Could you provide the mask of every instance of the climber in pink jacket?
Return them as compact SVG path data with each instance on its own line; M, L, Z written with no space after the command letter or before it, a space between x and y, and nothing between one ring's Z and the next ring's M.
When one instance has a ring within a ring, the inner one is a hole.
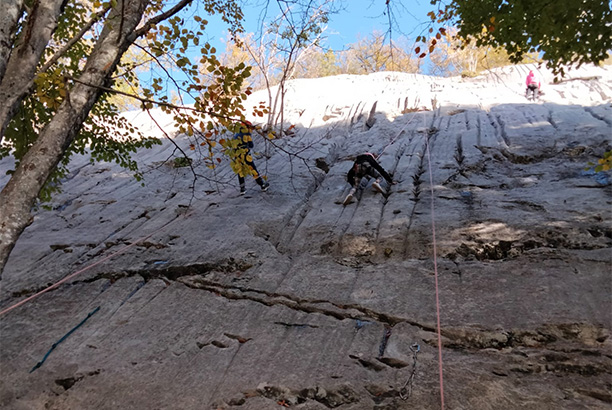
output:
M538 97L538 94L541 88L541 84L539 79L538 78L533 72L531 69L526 79L526 96L528 99L530 90L533 94L533 98L535 101Z

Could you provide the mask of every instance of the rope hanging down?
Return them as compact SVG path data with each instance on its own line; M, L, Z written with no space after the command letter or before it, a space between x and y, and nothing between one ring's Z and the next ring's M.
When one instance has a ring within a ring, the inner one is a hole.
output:
M437 322L438 355L439 363L439 377L440 387L441 409L444 410L444 400L443 377L442 346L441 337L439 292L437 260L437 247L436 238L435 221L434 198L434 193L432 171L430 150L429 141L429 135L425 135L426 143L426 152L428 160L428 164L431 195L431 213L432 235L433 248L435 287L436 310Z
M142 237L117 251L117 252L111 254L94 263L67 276L61 280L50 286L25 299L1 311L0 312L0 316L18 307L43 294L58 287L63 283L80 274L109 259L126 251L130 248L156 234L164 229L172 223L191 214L191 213L178 215L178 217L166 223L156 230L146 236Z

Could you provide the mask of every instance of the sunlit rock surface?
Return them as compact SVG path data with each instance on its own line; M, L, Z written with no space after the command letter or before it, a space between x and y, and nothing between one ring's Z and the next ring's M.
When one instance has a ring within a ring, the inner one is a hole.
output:
M436 327L435 271L438 275L445 404L449 409L609 409L612 402L612 300L612 191L609 174L584 169L612 146L612 68L582 67L557 85L544 70L544 95L535 103L525 100L523 80L531 66L516 66L468 79L389 73L292 81L287 95L286 126L295 125L295 135L270 142L255 136L256 164L272 185L265 193L250 179L246 197L238 196L237 179L226 160L211 171L185 136L174 136L171 119L158 112L152 113L163 133L145 112L125 114L148 135L173 135L173 140L137 155L144 177L145 187L114 163L90 164L88 156L75 157L62 189L47 209L41 207L15 247L1 281L0 309L5 309L69 275L75 275L64 284L0 316L0 407L8 409L280 409L439 409L441 399ZM349 188L344 179L354 157L363 152L381 154L380 161L398 182L385 197L367 186L352 205L340 205ZM179 147L193 159L193 169L172 166ZM0 161L0 186L5 185L12 161ZM248 100L253 106L267 98L267 92L256 92ZM40 367L30 372L55 345Z

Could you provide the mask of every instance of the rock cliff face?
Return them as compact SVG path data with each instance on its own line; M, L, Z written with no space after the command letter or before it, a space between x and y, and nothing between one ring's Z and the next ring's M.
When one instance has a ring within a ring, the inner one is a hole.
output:
M194 170L173 167L166 161L176 150L172 142L137 155L146 178L144 188L114 164L90 164L87 156L73 159L70 175L48 210L40 209L14 249L1 282L0 309L4 309L74 273L70 280L0 317L0 407L7 409L279 409L437 409L441 406L436 326L435 271L438 275L445 405L450 409L609 409L612 402L611 187L608 174L584 171L585 165L610 148L612 132L612 69L588 67L570 73L573 77L555 85L546 73L542 101L533 104L524 99L522 81L530 67L517 66L472 79L444 79L395 73L293 81L289 90L286 116L297 132L270 144L256 137L257 165L272 184L266 193L247 180L247 195L239 197L236 178L226 162L211 171L194 155ZM367 186L350 206L340 204L349 190L345 177L354 157L363 152L381 153L380 162L398 181L385 196ZM158 133L145 114L126 114L147 133ZM173 142L186 149L189 140L177 135ZM1 175L13 165L6 159L0 163ZM254 104L266 97L256 92L250 101Z

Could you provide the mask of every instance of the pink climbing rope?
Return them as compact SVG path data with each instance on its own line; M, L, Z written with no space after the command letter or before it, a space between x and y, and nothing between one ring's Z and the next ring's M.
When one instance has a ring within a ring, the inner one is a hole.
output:
M96 266L109 259L126 251L130 248L154 235L164 229L172 223L187 215L183 214L178 217L168 222L153 232L125 246L116 252L109 255L96 262L81 269L71 274L52 285L19 302L1 311L0 312L0 316L22 305L47 292L58 287L58 286L76 276Z
M429 174L431 194L431 218L432 226L433 248L435 283L436 306L437 320L438 357L439 359L439 377L440 387L441 409L444 410L444 399L443 376L442 346L441 337L440 310L438 278L437 259L437 249L435 223L434 200L434 193L431 160L429 145L429 137L427 134L426 139L426 148L428 160Z

